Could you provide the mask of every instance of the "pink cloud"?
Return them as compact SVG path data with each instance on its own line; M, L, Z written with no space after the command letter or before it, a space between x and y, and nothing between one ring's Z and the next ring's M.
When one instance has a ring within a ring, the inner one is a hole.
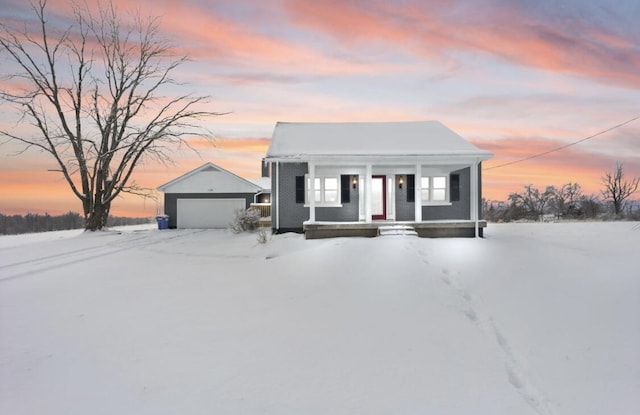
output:
M529 184L542 188L551 185L558 186L571 182L580 184L585 194L598 194L602 188L601 179L605 173L612 170L617 162L623 163L629 176L640 176L640 163L634 154L605 155L587 151L584 147L576 146L548 154L544 156L520 162L518 161L564 145L564 141L538 138L513 137L505 139L476 141L476 145L495 154L494 158L483 163L483 193L486 198L494 200L506 200L509 193L521 190L522 186ZM518 162L510 165L500 166L511 162Z
M380 1L365 1L345 2L337 0L330 0L319 3L312 0L290 0L285 3L293 24L321 32L339 39L343 42L383 42L427 56L445 55L453 51L479 52L486 53L516 64L590 77L609 83L636 87L640 86L640 57L637 53L637 45L605 28L589 26L577 20L565 21L563 25L555 26L514 3L506 3L483 9L473 2L457 6L447 2L411 2L401 5Z

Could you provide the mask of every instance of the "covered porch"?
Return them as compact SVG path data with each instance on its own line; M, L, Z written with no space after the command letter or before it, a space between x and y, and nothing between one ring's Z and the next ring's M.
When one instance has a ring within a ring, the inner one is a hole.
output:
M336 160L310 160L307 164L308 169L305 179L305 206L308 210L308 217L303 223L303 231L308 239L342 236L360 236L373 237L381 234L381 229L406 227L419 237L482 237L486 222L480 219L480 158L468 158L452 163L451 159L423 158L408 164L405 158L392 160L368 160L361 164L345 160L343 165L335 164ZM353 204L351 217L340 216L338 212L346 207L345 199Z

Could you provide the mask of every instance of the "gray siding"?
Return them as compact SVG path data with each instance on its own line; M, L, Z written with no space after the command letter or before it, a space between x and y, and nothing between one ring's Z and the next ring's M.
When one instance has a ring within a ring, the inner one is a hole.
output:
M295 197L295 177L306 174L308 170L306 163L279 163L278 170L278 174L272 174L272 192L274 196L272 202L272 214L277 211L279 216L278 224L272 217L272 225L275 231L297 231L302 232L302 222L308 219L308 208L304 208L303 204L297 204ZM277 193L275 189L278 189Z
M396 210L396 221L411 221L415 220L415 202L407 202L407 191L408 193L406 174L405 177L405 183L401 189L396 186L395 192Z
M279 178L275 171L275 165L272 177L272 189L279 189L277 201L275 196L276 192L273 190L272 207L272 214L277 211L279 216L279 221L272 220L272 225L275 232L285 232L289 231L302 232L303 228L303 222L309 219L309 208L305 207L303 203L296 203L296 189L295 184L296 176L302 176L308 173L308 165L305 163L279 163ZM316 207L316 220L321 221L359 221L359 194L358 189L353 189L350 185L350 203L344 203L342 207ZM277 202L280 205L276 208Z
M306 163L279 163L279 175L275 175L275 165L272 177L272 188L279 189L279 200L275 200L275 190L272 200L272 214L277 211L279 215L279 224L274 219L272 222L275 232L284 232L291 231L302 232L303 222L309 219L309 208L300 203L296 203L295 177L308 174L308 167ZM422 219L426 221L433 220L470 220L470 167L451 172L459 175L460 180L460 200L452 202L452 206L422 206ZM316 221L330 221L343 222L359 220L359 191L350 187L350 203L344 203L342 207L316 207ZM415 221L415 202L407 202L407 185L405 184L402 189L395 188L396 210L396 221ZM276 205L279 201L279 209L276 210ZM419 179L416 179L416 185L419 185Z
M471 218L470 211L470 167L452 172L452 174L459 174L460 178L460 200L453 202L451 206L422 206L422 219L426 221L431 220L440 220L463 219L467 220Z
M451 206L422 206L422 220L426 221L431 220L435 220L470 219L470 168L465 168L451 173L460 175L460 200L453 202ZM396 188L396 221L411 221L415 220L415 206L414 202L407 202L407 186L405 185L402 189ZM416 178L416 186L419 186L419 178Z
M359 193L358 188L355 189L349 184L350 202L346 203L342 203L342 207L316 207L316 220L321 221L357 222L359 219Z
M482 208L482 163L479 163L478 168L478 219L483 219ZM482 236L482 232L481 231L480 236Z
M164 198L164 208L165 212L169 217L169 228L176 228L177 224L177 199L212 199L245 198L246 202L246 208L250 207L250 204L253 203L254 197L254 193L165 193Z

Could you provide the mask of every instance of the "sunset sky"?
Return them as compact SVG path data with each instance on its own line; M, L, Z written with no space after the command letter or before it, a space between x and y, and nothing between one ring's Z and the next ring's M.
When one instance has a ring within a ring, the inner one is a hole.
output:
M135 177L137 184L154 188L209 161L245 177L256 177L276 121L311 121L317 122L438 120L478 146L494 153L495 157L483 164L484 198L505 201L508 195L529 183L539 187L579 182L585 194L600 193L602 176L621 162L628 176L640 176L640 120L552 154L504 167L494 167L575 142L640 115L640 2L636 0L542 0L538 1L498 0L451 1L437 0L269 0L183 1L153 0L115 1L124 17L136 9L143 15L161 15L163 34L174 44L177 53L190 55L191 61L176 72L176 77L186 83L182 91L211 95L210 111L231 113L210 120L206 127L215 133L216 147L194 140L199 155L188 149L175 149L174 166L143 164ZM32 150L16 156L19 147L7 142L0 146L0 212L7 214L81 211L81 206L58 173L47 171L56 167L53 161ZM162 203L129 196L116 200L111 214L122 216L152 216ZM32 19L33 14L25 0L0 0L0 20L10 23ZM50 24L65 29L71 8L68 0L48 0ZM21 127L7 104L0 102L0 125L18 132ZM0 54L0 72L5 76L6 56ZM7 80L0 80L0 89L7 88Z

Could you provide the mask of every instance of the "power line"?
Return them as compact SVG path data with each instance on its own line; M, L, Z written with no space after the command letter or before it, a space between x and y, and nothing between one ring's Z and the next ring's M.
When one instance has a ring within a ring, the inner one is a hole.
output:
M483 170L490 170L499 168L530 160L536 158L555 152L559 151L564 149L591 139L597 137L601 135L619 128L639 119L640 119L640 115L626 121L587 137L571 143L540 153L529 156L522 159L517 160L509 162L499 165L486 168Z

